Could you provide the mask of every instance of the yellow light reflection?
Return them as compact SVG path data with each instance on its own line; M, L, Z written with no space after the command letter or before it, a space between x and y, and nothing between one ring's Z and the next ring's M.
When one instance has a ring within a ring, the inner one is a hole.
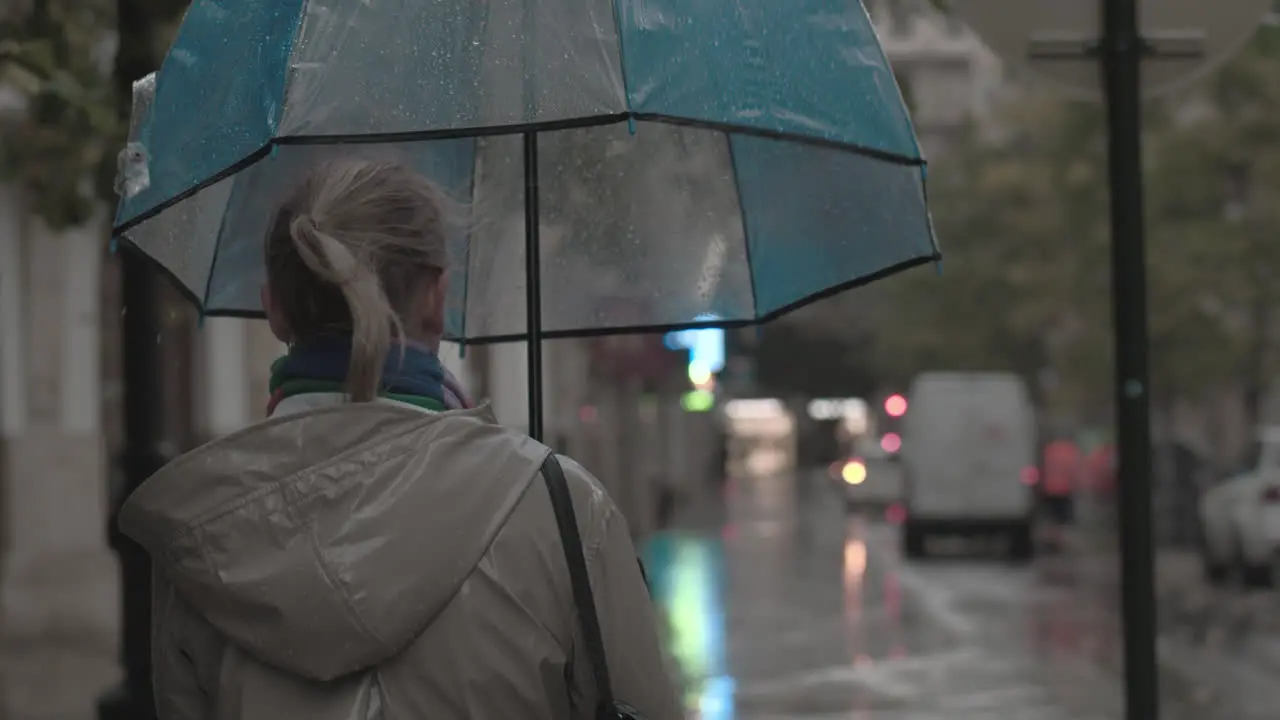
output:
M698 365L690 365L688 368L688 376L691 382L697 387L703 386L712 382L713 378L713 374L708 368Z
M844 594L844 617L851 647L862 647L863 578L867 567L867 547L863 541L854 537L848 537L844 546L843 580Z
M847 484L854 485L858 485L864 482L867 477L867 471L866 467L862 462L856 461L850 461L845 464L841 471L842 477Z
M866 570L867 558L867 548L863 541L855 538L851 538L846 541L844 548L844 562L843 571L846 588L852 585L859 584Z

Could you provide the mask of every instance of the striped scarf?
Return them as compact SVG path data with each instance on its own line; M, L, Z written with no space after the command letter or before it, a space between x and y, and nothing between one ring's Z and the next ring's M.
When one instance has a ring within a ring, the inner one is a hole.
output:
M440 411L473 407L472 403L454 376L441 363L437 355L426 347L415 343L408 343L402 346L394 346L385 360L379 396L434 411ZM270 384L271 395L267 410L269 416L281 401L291 396L310 393L345 392L345 383L350 361L351 341L350 336L328 336L292 346L289 352L272 364Z

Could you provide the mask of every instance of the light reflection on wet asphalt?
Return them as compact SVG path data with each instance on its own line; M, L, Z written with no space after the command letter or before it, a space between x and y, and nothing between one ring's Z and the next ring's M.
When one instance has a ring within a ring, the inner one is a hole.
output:
M820 495L798 511L788 479L739 482L727 503L652 539L643 549L655 593L667 622L668 642L683 676L689 717L704 720L760 720L782 718L865 720L1107 720L1123 718L1119 626L1113 603L1093 602L1064 576L1040 566L1016 567L997 558L953 559L908 564L898 555L897 528L877 518L847 516L838 500ZM1167 702L1163 718L1194 717L1198 720L1245 717L1192 712Z

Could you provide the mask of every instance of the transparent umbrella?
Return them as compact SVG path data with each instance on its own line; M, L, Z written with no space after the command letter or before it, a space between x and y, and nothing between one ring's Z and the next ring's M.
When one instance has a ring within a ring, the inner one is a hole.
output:
M337 154L399 159L436 181L471 214L452 237L448 338L462 343L530 340L531 433L541 433L540 339L763 322L818 298L939 257L924 197L924 162L891 70L860 2L742 0L204 0L193 4L159 73L137 85L130 144L122 155L115 237L161 266L207 315L259 316L266 225L281 196L316 162Z

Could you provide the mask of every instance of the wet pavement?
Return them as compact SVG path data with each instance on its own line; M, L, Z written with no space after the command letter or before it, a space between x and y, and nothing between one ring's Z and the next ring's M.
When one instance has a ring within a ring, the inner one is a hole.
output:
M705 720L762 720L774 718L865 720L1107 720L1123 718L1121 639L1112 564L1102 569L1073 557L1044 558L1029 566L1014 566L998 557L959 556L908 564L899 554L897 527L881 518L847 515L838 499L817 492L800 507L787 477L738 482L722 507L696 508L676 529L659 535L643 548L655 593L668 622L669 644L682 672L689 717ZM1280 698L1280 665L1253 674L1273 679L1244 686L1227 672L1206 673L1221 658L1204 647L1178 646L1178 629L1187 625L1171 609L1162 646L1162 717L1168 720L1241 720L1275 716ZM1178 607L1184 600L1170 589L1167 607ZM1223 654L1239 656L1240 645L1224 645ZM1247 703L1233 696L1248 691Z

